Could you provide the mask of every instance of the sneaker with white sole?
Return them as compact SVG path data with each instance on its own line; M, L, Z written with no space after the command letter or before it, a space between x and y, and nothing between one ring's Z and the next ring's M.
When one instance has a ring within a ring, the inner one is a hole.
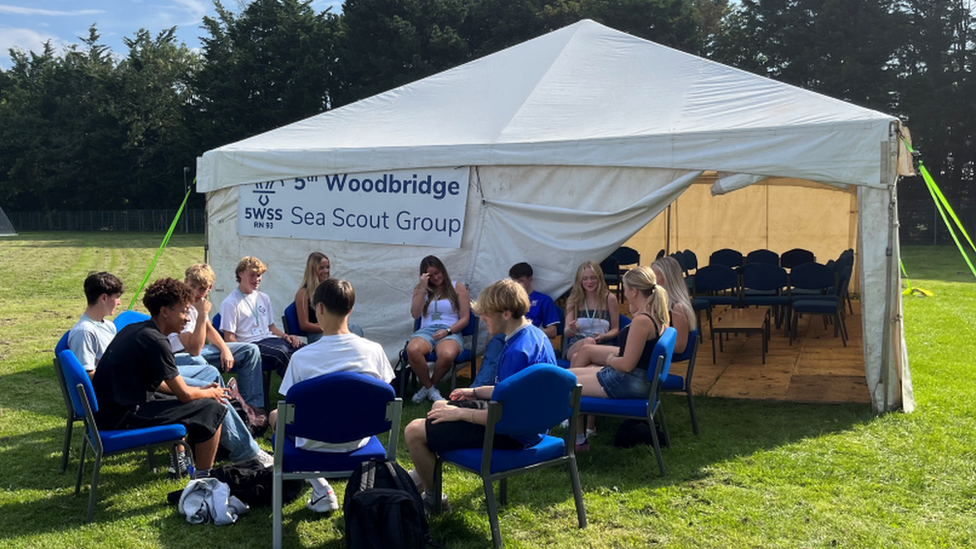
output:
M589 428L585 429L585 434L586 438L590 438L597 435L597 431L596 428Z
M168 469L168 477L172 479L181 478L188 475L187 458L184 450L180 449L177 453L175 460L172 453L170 453L170 465Z
M269 453L262 449L263 450L259 450L254 459L255 460L266 468L273 468L274 464L274 457Z
M423 492L422 497L423 504L425 509L428 514L435 514L435 502L433 493L427 492ZM441 512L450 512L450 507L448 500L447 495L442 493L441 502Z
M327 493L317 497L313 489L312 497L307 501L306 506L309 509L317 513L329 513L335 511L339 508L339 505L333 489L329 486Z
M443 397L435 386L432 386L428 391L426 396L430 401L434 402L443 401L447 399Z
M419 403L423 401L427 397L429 390L427 387L422 387L413 395L412 400L415 403Z

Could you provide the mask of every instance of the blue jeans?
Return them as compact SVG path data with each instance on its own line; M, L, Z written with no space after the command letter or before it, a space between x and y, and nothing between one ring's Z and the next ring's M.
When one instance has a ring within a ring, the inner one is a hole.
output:
M244 422L230 404L224 403L226 411L221 430L220 443L230 454L229 459L234 463L254 458L260 449ZM180 353L176 355L177 365L182 362L187 365L177 366L187 386L205 387L216 381L222 388L224 384L217 368L203 362L201 356L192 357L186 353ZM216 357L219 363L219 349ZM260 376L258 385L260 389ZM237 364L235 358L235 370Z
M494 385L495 381L498 363L505 346L505 334L499 333L487 342L481 365L474 380L470 387L476 387L490 385Z
M231 342L225 342L234 356L234 366L231 371L237 373L239 391L245 402L253 407L264 408L264 399L261 357L259 349L253 343ZM200 355L194 357L184 353L176 354L176 364L181 367L181 373L186 379L187 375L182 373L182 368L192 365L212 365L216 368L220 368L220 348L208 344L203 347Z

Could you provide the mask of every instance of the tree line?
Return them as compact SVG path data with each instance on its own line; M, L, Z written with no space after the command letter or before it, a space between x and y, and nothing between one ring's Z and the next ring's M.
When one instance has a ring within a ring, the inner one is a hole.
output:
M196 157L206 151L358 100L494 52L586 18L668 46L859 105L899 116L910 126L929 167L950 195L966 195L975 175L976 79L973 75L975 26L969 0L744 0L731 4L726 0L345 0L340 14L312 9L310 0L253 0L236 13L215 2L216 17L204 17L199 53L176 40L174 28L153 35L142 29L125 39L125 56L104 46L94 25L80 43L59 53L48 42L40 52L11 50L12 67L0 72L0 205L9 211L160 208L177 206L182 199L184 166L192 179ZM903 185L903 194L924 192L922 185ZM203 198L193 193L192 204L200 207Z

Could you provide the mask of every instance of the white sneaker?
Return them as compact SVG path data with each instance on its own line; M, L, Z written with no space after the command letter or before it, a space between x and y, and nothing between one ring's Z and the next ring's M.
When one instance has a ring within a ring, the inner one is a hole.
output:
M411 469L408 473L411 479L420 491L421 488L421 480L418 473L417 473L416 469Z
M432 386L427 393L427 398L433 402L443 401L446 400L439 392L436 386Z
M413 395L412 400L415 403L419 403L423 401L428 395L429 389L425 387L420 387L422 388Z
M564 429L568 429L570 424L569 418L561 422L560 427Z
M274 464L274 457L263 449L259 450L254 459L263 466L268 469L273 468Z
M306 504L307 508L317 513L328 513L337 510L339 506L337 499L331 486L328 486L328 490L324 495L316 496L316 490L313 489L311 497Z

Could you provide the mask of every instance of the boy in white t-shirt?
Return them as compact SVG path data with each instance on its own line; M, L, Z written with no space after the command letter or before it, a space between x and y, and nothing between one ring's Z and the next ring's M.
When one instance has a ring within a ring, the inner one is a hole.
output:
M280 387L280 394L285 395L294 384L311 378L338 372L355 372L371 376L388 383L394 378L394 372L381 345L351 333L348 327L348 319L355 302L355 291L350 283L340 279L330 278L321 283L315 290L313 301L319 325L323 332L323 338L295 352ZM338 502L331 487L324 478L309 479L314 490L307 504L308 509L318 512L329 512L338 509ZM295 446L308 450L327 452L346 452L362 447L369 439L358 440L337 444L330 444L298 438ZM276 418L276 411L272 411L270 418L273 430Z
M259 348L265 370L274 368L280 376L284 376L292 353L302 346L302 341L296 336L286 334L274 324L275 313L269 296L258 290L263 275L267 270L267 266L256 257L246 256L239 261L235 273L239 286L222 301L220 308L221 322L219 327L226 342L240 342L253 343Z
M87 303L85 311L69 332L68 346L74 353L90 377L94 376L97 365L105 350L117 334L116 324L104 318L113 314L119 305L124 286L119 278L107 272L92 272L85 278L84 287Z

